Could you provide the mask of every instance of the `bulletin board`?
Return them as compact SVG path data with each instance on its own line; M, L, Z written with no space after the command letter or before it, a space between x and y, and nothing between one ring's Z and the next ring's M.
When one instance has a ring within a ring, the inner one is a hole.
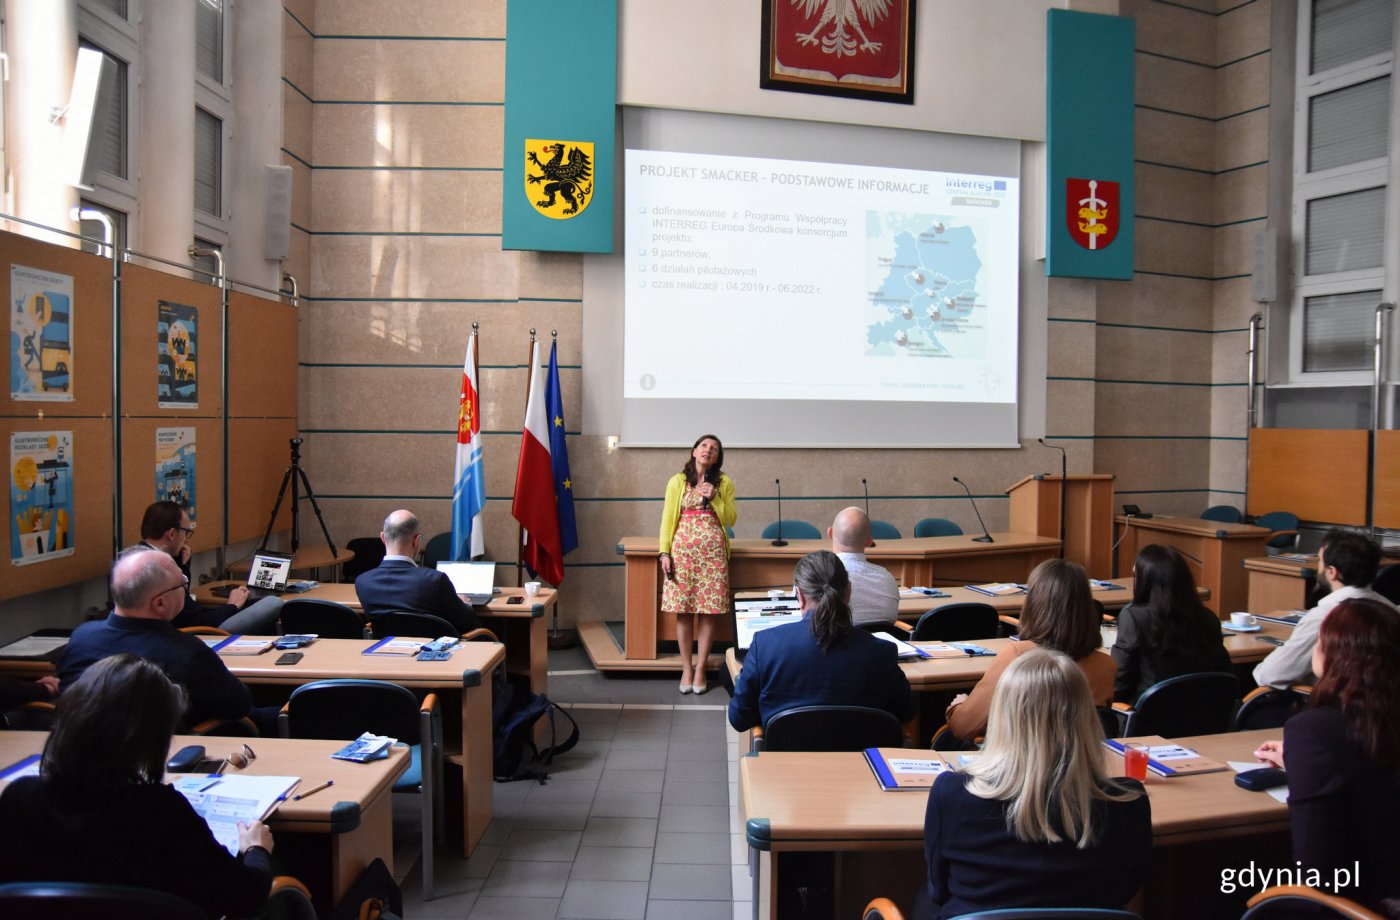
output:
M1366 519L1367 478L1370 431L1365 429L1339 430L1256 428L1250 431L1247 510L1251 516L1277 511L1291 511L1301 520L1363 527Z
M229 444L229 540L231 544L261 536L265 530L284 474L289 464L289 440L297 436L296 419L230 419L228 432ZM291 530L290 485L272 532L277 533ZM302 517L304 542L307 522L312 520L309 514Z
M216 549L221 543L223 531L223 419L188 418L172 420L160 418L124 418L122 425L122 475L123 503L122 546L130 546L140 540L140 524L146 508L157 499L157 432L192 431L196 439L191 483L185 490L195 492L197 499L194 516L195 531L190 544L194 552ZM160 499L168 498L186 504L175 495L161 494Z
M1375 431L1375 471L1373 504L1374 524L1378 528L1393 529L1400 528L1400 431L1390 430Z
M219 288L137 265L125 265L122 270L121 293L121 409L124 417L215 418L223 416L222 374L223 322ZM192 340L193 360L170 362L176 374L194 373L194 401L181 403L189 387L188 380L158 376L162 363L158 350L163 311L174 311L179 318L168 325L181 329L184 340Z

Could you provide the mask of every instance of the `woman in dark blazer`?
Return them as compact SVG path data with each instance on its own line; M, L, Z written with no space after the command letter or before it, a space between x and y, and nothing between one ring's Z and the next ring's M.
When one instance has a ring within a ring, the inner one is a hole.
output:
M793 578L805 620L757 632L746 656L728 710L730 723L738 732L766 724L774 714L795 707L817 705L852 705L883 709L905 722L914 716L915 706L910 686L898 664L896 646L851 625L850 582L843 564L833 552L823 550L806 555L797 565Z
M1102 734L1085 674L1078 664L1062 652L1042 648L1025 651L1006 668L994 691L985 745L979 757L960 771L940 774L930 791L925 820L927 883L916 903L916 917L927 920L998 908L1063 907L1121 908L1134 896L1146 877L1152 846L1150 805L1141 784L1129 779L1110 779L1103 770Z
M1114 700L1131 704L1151 685L1172 677L1203 672L1231 672L1230 658L1220 638L1220 620L1202 604L1185 558L1175 548L1154 544L1142 548L1134 564L1134 599L1118 616L1117 637L1110 652L1117 665Z
M1283 728L1283 741L1265 741L1255 755L1287 771L1294 858L1304 871L1316 870L1330 893L1356 900L1390 917L1400 916L1400 752L1400 614L1386 604L1369 599L1341 601L1323 620L1312 656L1312 672L1319 676L1309 709L1290 719Z

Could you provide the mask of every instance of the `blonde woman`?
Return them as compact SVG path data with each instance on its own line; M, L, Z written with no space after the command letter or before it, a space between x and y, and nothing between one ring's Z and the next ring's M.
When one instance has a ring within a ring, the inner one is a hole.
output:
M1036 648L1019 656L1004 672L995 689L984 750L964 771L942 774L930 790L924 831L929 878L915 913L921 918L945 918L993 908L1034 907L1122 908L1135 894L1146 877L1152 844L1150 804L1141 784L1129 779L1110 779L1103 770L1102 734L1084 672L1069 656L1057 651Z

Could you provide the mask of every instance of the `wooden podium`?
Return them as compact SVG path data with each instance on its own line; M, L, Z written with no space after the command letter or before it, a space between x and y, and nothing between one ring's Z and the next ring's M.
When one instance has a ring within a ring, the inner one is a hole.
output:
M1083 566L1091 578L1106 579L1112 575L1113 504L1113 474L1071 474L1066 484L1065 557ZM1061 476L1057 474L1041 474L1024 478L1007 489L1010 499L1010 531L1019 533L1029 533L1059 539Z

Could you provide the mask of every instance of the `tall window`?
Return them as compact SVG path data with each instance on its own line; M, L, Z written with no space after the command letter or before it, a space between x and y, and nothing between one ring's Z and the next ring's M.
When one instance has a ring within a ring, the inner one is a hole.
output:
M1387 261L1400 258L1385 238L1386 210L1396 207L1387 188L1391 149L1395 143L1390 127L1393 60L1394 0L1300 0L1299 8L1294 153L1293 239L1301 242L1295 263L1289 374L1294 382L1355 383L1368 378L1373 359L1374 310L1384 297Z
M223 121L202 108L196 107L194 165L194 190L195 206L197 210L211 216L222 217L222 159Z
M86 39L80 39L80 47L98 51L113 65L110 71L103 73L111 75L104 83L97 97L99 108L95 111L91 145L97 169L112 176L124 179L128 178L128 152L127 148L128 124L128 64Z
M118 249L125 247L127 236L127 214L114 208L108 207L85 198L80 200L80 208L84 211L97 211L102 213L111 221L113 230L112 245ZM85 237L95 240L104 239L106 231L101 221L89 218L80 219L80 233ZM83 251L104 256L108 255L101 244L84 240L81 245Z
M137 18L141 11L138 0L79 0L77 11L78 40L80 47L100 51L112 66L98 96L98 107L95 111L91 142L95 167L92 188L83 192L81 207L104 211L112 218L116 228L118 246L131 245L139 234L139 228L128 225L128 215L137 214L138 171L134 166L139 160L141 137L138 100L140 63ZM84 221L80 231L85 235L102 237L100 223ZM84 244L84 249L96 252L97 244Z
M223 84L224 46L224 0L193 0L196 4L196 34L195 39L197 72L218 84Z

